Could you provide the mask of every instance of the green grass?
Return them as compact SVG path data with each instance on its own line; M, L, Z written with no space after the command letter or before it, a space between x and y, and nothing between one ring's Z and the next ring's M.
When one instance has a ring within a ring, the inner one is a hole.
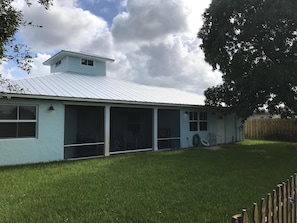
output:
M211 151L211 150L195 148L163 152L130 154L87 160L7 167L0 168L0 222L130 222L171 222L179 222L183 223L200 222L226 223L231 222L231 216L240 212L242 208L251 208L253 202L258 202L275 188L277 184L285 180L297 170L297 144L293 144L278 142L256 141L247 140L240 143L225 146L222 150Z

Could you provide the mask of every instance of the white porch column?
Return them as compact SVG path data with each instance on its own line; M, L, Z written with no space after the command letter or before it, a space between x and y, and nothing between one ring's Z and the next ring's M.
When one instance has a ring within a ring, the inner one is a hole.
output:
M111 106L107 105L105 107L104 117L105 115L104 119L105 121L104 128L104 154L105 156L109 156L110 154L110 107Z
M158 150L158 108L154 108L153 113L153 150L156 151Z

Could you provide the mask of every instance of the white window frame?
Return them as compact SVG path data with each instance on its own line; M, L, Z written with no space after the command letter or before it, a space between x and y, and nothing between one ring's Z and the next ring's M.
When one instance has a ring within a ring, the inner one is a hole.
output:
M201 111L202 112L195 111L191 111L187 114L189 114L189 130L190 132L199 131L208 131L208 117L207 112ZM205 126L204 123L206 123L206 128L207 129L201 128Z
M199 112L199 131L208 131L208 116L207 112ZM202 129L203 124L202 126L201 123L206 123L206 129Z
M60 60L55 63L55 67L57 67L61 65L61 60Z
M197 111L190 111L189 114L189 131L198 131L199 127L198 124L199 126L199 122L198 115L199 115Z
M1 110L1 106L13 106L17 107L17 117L14 119L1 119L0 117L0 124L5 123L12 123L10 124L17 123L16 136L0 136L0 139L9 139L28 138L37 138L37 124L38 110L38 106L36 105L32 105L14 104L1 104L0 107L0 112ZM35 130L34 135L30 136L19 136L19 123L34 123L35 125ZM35 119L21 119L20 114L20 107L35 107ZM1 127L0 126L0 131L2 131Z
M94 60L84 59L86 58L81 58L81 65L93 67L94 65Z

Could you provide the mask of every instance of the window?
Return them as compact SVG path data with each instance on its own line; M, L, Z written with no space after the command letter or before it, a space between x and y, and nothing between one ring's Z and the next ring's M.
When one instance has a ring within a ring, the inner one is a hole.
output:
M207 112L200 112L199 115L199 130L202 131L207 131L208 128L207 123Z
M82 65L93 66L94 65L94 61L93 60L81 59L81 63Z
M0 105L0 138L24 138L28 137L32 138L36 137L37 112L37 108L36 106L32 106L10 105Z
M196 112L189 112L189 130L192 131L197 131L198 129L198 113Z
M60 60L56 62L55 65L57 68L60 64L61 66L61 60Z
M207 112L189 112L189 130L192 131L198 131L199 128L199 131L207 131L208 127L207 120ZM199 114L199 118L198 116Z

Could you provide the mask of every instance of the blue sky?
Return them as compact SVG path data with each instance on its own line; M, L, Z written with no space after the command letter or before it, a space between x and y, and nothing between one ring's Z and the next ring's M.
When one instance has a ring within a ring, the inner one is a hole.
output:
M100 17L103 17L108 23L111 27L113 18L117 16L120 13L127 10L123 6L123 5L122 1L118 0L80 0L78 3L83 9L91 11L94 14Z
M204 90L221 82L221 73L213 72L211 66L204 62L204 55L199 47L200 41L196 36L198 31L202 24L202 19L201 15L210 4L210 0L191 1L187 0L172 0L168 1L152 0L54 0L54 5L48 10L35 3L29 8L24 4L24 0L15 0L14 4L23 11L25 19L43 25L41 29L29 27L22 28L17 36L29 45L35 54L31 75L41 75L49 73L49 67L41 64L55 53L61 50L83 51L115 59L115 62L107 66L107 75L111 77L148 85L177 88L202 95ZM17 78L28 74L22 73L11 64L3 63L0 67L0 72L10 78Z

